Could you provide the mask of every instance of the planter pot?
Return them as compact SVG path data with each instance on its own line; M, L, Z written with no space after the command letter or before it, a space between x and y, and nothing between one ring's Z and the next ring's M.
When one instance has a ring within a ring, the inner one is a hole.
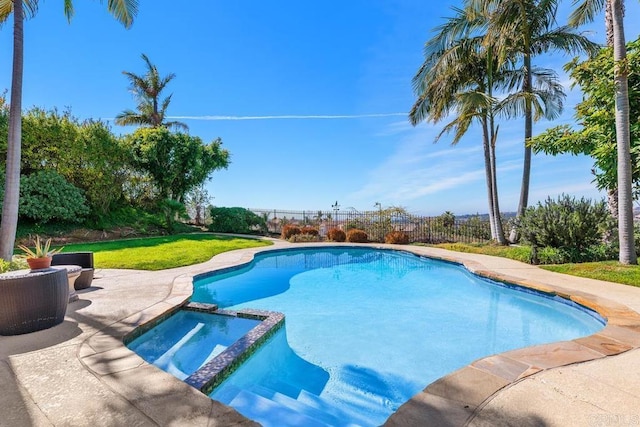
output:
M52 257L48 256L50 257L31 258L27 258L26 260L29 266L32 271L37 270L45 269L51 267Z

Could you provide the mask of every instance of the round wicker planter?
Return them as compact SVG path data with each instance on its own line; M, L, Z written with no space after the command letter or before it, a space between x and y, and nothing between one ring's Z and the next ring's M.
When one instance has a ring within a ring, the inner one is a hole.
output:
M64 319L68 303L69 293L67 271L63 269L47 269L32 272L23 270L0 274L0 335L14 335L27 333L49 328L61 323Z

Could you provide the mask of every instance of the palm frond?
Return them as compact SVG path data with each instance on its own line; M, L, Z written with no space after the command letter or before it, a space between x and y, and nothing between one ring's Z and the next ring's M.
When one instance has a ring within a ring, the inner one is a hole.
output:
M473 120L476 116L472 114L460 114L453 120L445 125L439 134L435 138L434 142L438 142L443 136L448 134L454 131L454 136L451 142L451 145L456 145L464 135L465 135Z
M171 100L171 94L159 102L160 95L170 81L175 78L175 74L171 73L165 76L161 76L157 68L151 61L147 55L143 53L141 57L145 64L146 68L145 74L140 75L127 71L122 71L129 81L129 88L135 99L137 104L137 113L129 114L133 112L128 109L126 117L120 117L120 123L124 120L130 122L126 124L143 124L155 127L161 126L170 127L177 127L183 129L188 129L188 127L180 122L168 124L164 122L166 112Z
M74 11L73 0L64 0L64 12L67 19L69 23L74 15Z
M139 113L132 110L126 110L116 116L114 120L116 124L123 126L134 125L151 125L146 115L139 114Z
M107 7L110 13L120 22L128 29L133 23L133 21L138 12L138 0L108 0Z
M600 11L602 11L605 6L605 0L574 0L573 3L574 8L572 13L570 15L568 21L569 25L573 27L578 27L586 23L592 22Z
M7 21L9 17L13 12L14 8L14 0L0 0L0 25ZM37 12L39 4L39 0L22 0L23 8L23 14L25 19L29 19L35 16Z
M172 128L176 130L183 130L187 132L189 131L189 127L184 123L179 121L170 121L164 123L164 126L168 128Z
M532 53L537 54L541 54L553 50L559 50L574 55L576 55L584 52L591 56L597 55L602 47L602 46L592 41L584 35L573 32L570 26L562 26L540 35L533 40L532 47Z
M408 117L410 122L413 126L417 126L420 123L428 120L429 114L429 99L424 95L419 96L414 104L411 109Z

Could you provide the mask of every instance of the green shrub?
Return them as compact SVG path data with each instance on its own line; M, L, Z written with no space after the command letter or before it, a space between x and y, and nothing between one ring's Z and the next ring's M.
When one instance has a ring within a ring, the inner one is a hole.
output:
M306 235L317 236L319 235L319 231L317 228L310 226L303 226L300 231L302 235Z
M44 223L54 220L66 222L79 222L90 212L86 204L86 200L81 190L69 183L60 175L54 171L47 170L38 172L21 178L19 212L20 216L38 223Z
M10 266L10 262L5 261L5 260L0 258L0 273L4 273L8 271L9 271Z
M211 219L211 223L208 227L209 231L228 233L255 234L266 231L266 224L263 218L257 215L253 212L247 209L238 207L212 207L210 211Z
M579 200L567 195L562 195L557 200L547 199L544 204L540 203L536 206L528 208L520 222L519 227L523 240L531 245L532 249L531 263L539 263L540 248L548 247L563 250L564 256L577 261L587 261L589 254L588 248L602 243L603 236L610 228L609 220L610 216L603 201L594 203L587 199L583 198Z
M557 248L548 247L544 247L530 252L531 259L528 261L534 264L560 264L564 263L567 258L567 254L564 250ZM538 258L534 259L534 255Z
M342 230L338 228L332 228L328 230L327 234L327 238L332 241L337 242L345 242L346 238L346 233Z
M29 268L26 262L26 258L14 256L13 260L10 263L0 258L0 273L4 273L8 271L12 271L17 270Z
M461 235L468 236L480 240L491 240L491 229L489 221L484 219L477 215L469 218L461 222L459 231Z
M390 244L408 244L409 242L409 235L406 233L402 231L393 231L391 232L386 234L385 239L385 243Z
M188 219L188 217L185 205L177 201L172 199L166 198L158 202L158 208L162 213L164 217L165 221L165 226L169 232L173 232L175 229L177 223L176 219L180 218L184 220Z
M368 236L366 232L362 230L356 229L350 229L346 234L346 240L347 242L358 243L364 243L368 242Z
M299 226L287 224L282 228L281 237L281 238L285 240L289 240L292 236L301 234L301 230Z
M89 218L86 222L87 226L91 228L102 230L112 229L122 227L131 228L137 232L144 234L150 233L154 235L156 231L164 229L164 219L160 213L153 213L149 211L138 208L126 206L114 209L105 214L99 214Z
M437 224L445 228L452 228L454 227L456 222L456 218L454 214L452 212L446 211L441 215L436 218Z
M618 251L615 245L604 243L599 243L580 250L573 248L554 248L550 247L538 248L535 253L532 249L529 262L541 264L558 264L588 262L603 261L614 259L618 257ZM534 254L537 256L537 260L533 259Z

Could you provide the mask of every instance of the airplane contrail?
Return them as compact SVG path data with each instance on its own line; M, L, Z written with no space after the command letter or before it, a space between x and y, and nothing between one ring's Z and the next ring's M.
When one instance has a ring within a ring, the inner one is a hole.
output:
M242 116L227 116L217 115L195 116L167 116L168 119L189 120L220 121L254 120L278 120L291 119L304 120L327 119L348 119L371 118L376 118L400 116L406 116L407 113L396 112L398 113L382 113L368 114L346 115L288 115Z

